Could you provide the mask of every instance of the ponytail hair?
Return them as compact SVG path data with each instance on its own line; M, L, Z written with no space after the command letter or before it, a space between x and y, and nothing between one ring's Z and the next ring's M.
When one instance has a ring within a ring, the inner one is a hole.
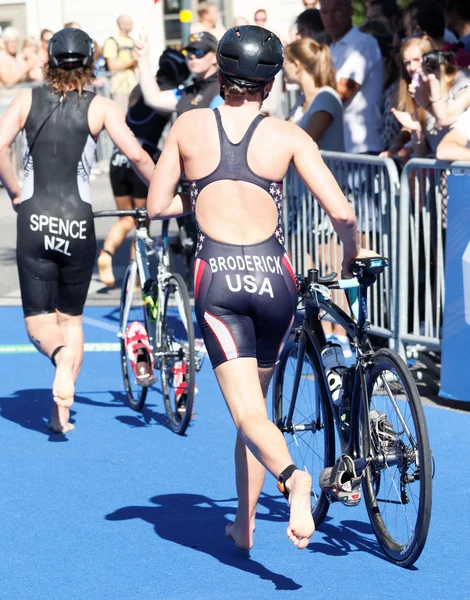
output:
M336 73L329 48L326 44L321 44L310 38L303 38L297 40L285 47L285 57L291 62L299 62L303 69L313 77L316 87L320 87L329 86L336 90Z

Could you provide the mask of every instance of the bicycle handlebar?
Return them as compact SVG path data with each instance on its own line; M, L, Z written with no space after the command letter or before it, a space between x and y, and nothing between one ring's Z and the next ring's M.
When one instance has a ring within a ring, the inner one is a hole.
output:
M130 216L135 218L142 217L148 217L147 208L135 208L133 209L121 209L107 210L97 211L93 213L94 218L107 217L119 217Z
M388 265L388 260L380 256L375 256L362 259L353 259L350 263L349 267L355 277L351 278L339 279L336 273L320 276L317 269L309 269L307 277L297 274L296 279L297 286L301 294L305 293L312 288L315 284L324 286L329 289L353 289L362 286L368 287L376 281L378 275L381 274Z

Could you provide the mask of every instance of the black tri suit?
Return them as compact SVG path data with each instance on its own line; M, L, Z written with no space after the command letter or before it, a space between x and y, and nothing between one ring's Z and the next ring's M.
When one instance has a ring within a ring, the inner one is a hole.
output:
M297 301L297 290L294 272L284 246L284 237L282 227L282 211L283 205L282 182L269 181L253 172L248 165L247 154L250 141L258 125L266 117L258 114L239 143L232 143L227 136L223 127L219 111L216 107L214 114L217 123L220 145L220 162L216 169L206 177L190 182L190 193L193 211L196 212L197 199L202 190L215 181L227 180L244 181L261 188L271 197L278 211L278 221L276 229L269 238L256 244L246 245L233 245L211 239L199 228L194 270L195 280L195 312L213 368L229 360L244 357L256 358L260 368L270 368L275 365L293 324ZM230 202L230 198L223 198L220 202Z
M82 314L95 262L96 246L89 177L95 153L96 141L89 129L88 114L90 104L95 96L93 92L85 91L79 96L76 90L68 92L65 98L47 86L32 89L32 104L23 132L23 154L24 176L17 222L17 260L24 315L31 316L59 311L73 316Z
M164 114L156 111L146 105L142 95L136 103L127 110L126 123L142 147L152 158L156 162L160 154L158 144L164 130L170 119L170 114ZM134 170L130 161L119 149L114 148L110 163L110 179L114 197L130 196L139 199L146 199L148 192L148 187L140 178Z

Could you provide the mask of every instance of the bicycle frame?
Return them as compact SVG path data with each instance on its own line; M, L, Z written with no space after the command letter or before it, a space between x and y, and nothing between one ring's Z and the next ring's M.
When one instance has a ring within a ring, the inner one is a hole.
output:
M138 273L141 289L145 282L151 278L148 259L149 249L153 253L155 253L154 243L148 235L146 220L147 221L146 213L142 212L137 214L136 221L136 229L134 247L135 245L135 258L131 260L128 287L124 309L123 326L127 323L135 287L136 277ZM149 342L155 355L156 347L157 336L150 335L152 329L147 327L149 334ZM126 332L122 329L119 333L119 337L124 338ZM146 311L145 316L147 321L148 316Z
M342 427L339 407L333 402L327 381L325 371L319 355L319 374L323 378L324 386L328 393L329 404L333 414L341 445L341 451L355 459L359 458L360 440L359 425L363 414L368 415L369 407L366 379L367 357L373 352L367 334L368 329L367 314L367 286L359 284L356 278L336 281L330 285L318 282L318 272L310 269L308 279L308 287L305 291L305 312L299 344L299 353L294 381L292 398L296 400L304 356L308 342L315 348L322 347L327 343L321 323L320 311L325 311L338 323L343 327L355 342L357 361L353 378L349 419L347 432ZM353 315L353 319L331 300L331 289L344 289ZM368 454L370 446L370 430L369 419L362 419L365 430L362 432L364 449ZM295 404L293 400L289 409L287 423L291 424Z

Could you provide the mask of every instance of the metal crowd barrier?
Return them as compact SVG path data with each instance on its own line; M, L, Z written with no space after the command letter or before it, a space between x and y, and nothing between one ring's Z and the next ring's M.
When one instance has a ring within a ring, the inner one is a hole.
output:
M394 161L377 157L323 151L322 156L357 215L362 245L390 258L390 266L370 292L370 319L373 332L386 338L404 355L406 345L418 345L430 350L440 350L445 296L444 263L447 195L446 182L449 163L428 159L412 159L404 166L400 179ZM324 272L341 272L341 255L339 241L328 218L292 168L286 176L284 222L286 245L296 271L305 273L312 265ZM114 146L105 132L99 138L96 157L98 162L108 162ZM0 117L20 88L39 84L27 83L7 88L0 88ZM102 72L99 76L101 83L94 91L109 98L109 75ZM21 139L18 135L12 154L21 178ZM286 92L282 95L281 112L288 114L295 94ZM470 163L457 163L468 168Z
M376 334L389 339L393 346L397 322L396 305L398 261L397 256L399 177L395 163L390 159L383 159L373 156L357 155L323 151L322 156L357 215L362 245L390 258L390 266L377 284L371 288L369 298L371 330ZM285 179L286 199L284 218L286 245L296 271L304 273L313 266L323 272L341 272L341 252L338 238L332 227L329 219L292 168Z
M405 164L401 177L400 196L400 220L398 244L400 265L398 286L399 290L398 304L397 308L399 317L397 336L398 347L403 354L406 344L418 345L430 350L440 350L445 299L445 244L447 229L446 217L447 205L447 177L450 167L449 163L430 159L413 159ZM458 162L459 166L469 168L470 164Z

